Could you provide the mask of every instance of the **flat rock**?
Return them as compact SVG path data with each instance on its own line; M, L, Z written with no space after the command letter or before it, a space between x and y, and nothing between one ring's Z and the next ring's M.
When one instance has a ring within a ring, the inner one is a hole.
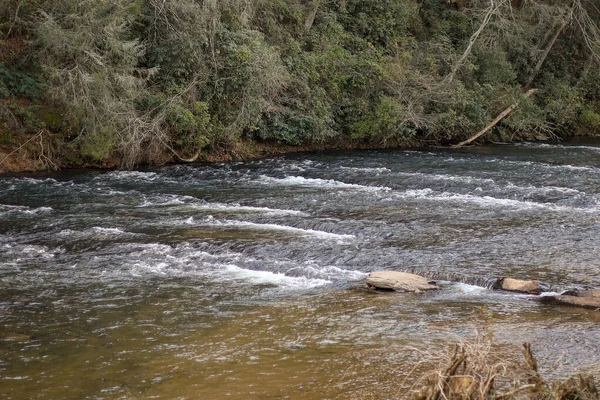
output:
M492 287L493 289L500 290L522 293L539 295L542 291L540 284L537 280L521 280L510 278L505 277L498 280Z
M584 290L586 291L581 291L577 292L577 297L596 298L600 299L600 290Z
M590 309L600 310L600 297L588 296L581 296L561 295L556 296L543 296L539 299L542 303L563 305L580 307Z
M392 271L376 271L369 274L369 276L366 281L368 286L377 289L390 290L419 293L423 291L438 289L438 286L431 282L427 279L418 275L404 272Z

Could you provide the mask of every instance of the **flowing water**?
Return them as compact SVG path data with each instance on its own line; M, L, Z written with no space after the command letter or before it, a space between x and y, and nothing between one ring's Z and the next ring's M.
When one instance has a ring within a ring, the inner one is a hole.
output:
M134 172L82 171L0 177L0 399L257 399L270 398L315 399L392 398L407 391L430 356L451 343L472 337L478 329L494 335L496 344L512 349L529 340L547 376L559 378L600 363L600 312L539 304L530 296L495 292L480 285L488 278L506 276L543 280L552 290L600 287L600 147L590 143L566 145L533 144L493 146L457 151L411 151L304 154L233 164L171 166ZM422 294L373 293L361 287L368 272L379 269L416 271L443 281L444 290Z

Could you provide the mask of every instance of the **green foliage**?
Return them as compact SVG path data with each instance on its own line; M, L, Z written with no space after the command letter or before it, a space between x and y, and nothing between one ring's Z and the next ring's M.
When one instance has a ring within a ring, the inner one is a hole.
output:
M368 138L372 142L378 142L385 145L391 138L407 138L414 135L415 132L405 124L405 108L396 98L388 97L382 97L373 111L368 113L360 120L351 125L352 137L356 139Z
M11 96L25 98L34 101L40 100L44 93L42 84L37 76L33 76L27 73L20 71L17 66L7 66L3 63L0 62L0 98L5 98Z
M0 98L17 98L28 101L2 103L2 117L15 125L48 126L88 161L118 156L123 167L132 167L139 163L165 160L165 152L192 153L230 147L239 140L271 140L293 145L356 140L380 146L422 142L455 142L476 133L510 104L520 103L511 116L501 122L501 130L519 133L520 137L535 137L536 133L564 134L574 127L596 132L596 112L600 104L600 65L589 48L600 48L600 31L595 24L599 12L584 2L576 17L584 26L568 25L538 72L535 66L569 6L563 2L527 2L511 8L508 2L500 2L489 20L484 18L489 2L478 0L455 3L437 0L342 0L338 1L274 0L6 0L0 7L0 31L8 38L30 46L23 52L0 58ZM540 93L526 100L521 93L532 77ZM28 109L31 100L53 111ZM55 108L65 112L59 121Z
M596 135L600 134L600 114L591 110L585 110L581 115L578 120L578 127L580 131L585 134L592 135Z
M112 153L117 144L116 140L117 134L109 126L104 128L101 128L95 131L93 135L86 135L84 140L81 141L76 148L77 152L81 154L83 157L95 162L99 162L106 158L108 158Z
M187 108L182 104L171 104L168 110L165 121L175 133L173 141L180 148L202 149L210 144L212 132L211 117L208 108L208 104L204 102L196 102L191 110Z
M64 106L69 124L81 135L73 143L85 157L98 162L109 155L119 154L123 166L132 167L143 157L144 147L160 139L159 122L135 109L136 100L146 92L146 77L153 72L138 67L139 59L144 53L144 48L137 39L130 37L132 27L139 13L140 0L105 0L100 2L80 1L65 2L59 10L53 9L54 4L47 4L52 14L44 13L36 31L35 44L38 59L43 66L51 85L50 93L53 99Z
M211 33L207 28L209 13L201 4L193 1L173 1L159 2L151 0L144 1L140 14L136 33L142 41L148 43L146 50L141 60L146 68L158 68L159 72L155 77L155 81L166 87L184 86L196 76L208 73L210 53L208 47L211 43Z
M14 102L9 103L9 108L12 112L15 117L19 118L23 125L31 129L42 128L46 125L37 117L40 106L34 105L24 105Z
M577 120L584 107L584 102L578 89L570 85L564 80L555 78L546 80L543 96L545 105L544 109L548 120L560 127L565 128L570 128Z
M0 129L0 145L2 145L11 144L13 140L13 137L9 129Z
M474 73L476 80L479 84L497 85L512 86L516 82L517 74L508 60L505 52L498 49L489 50L480 48L475 53L474 67L475 72Z
M418 5L416 1L396 0L385 1L377 0L349 0L347 4L347 12L344 16L343 20L345 29L349 32L363 39L375 47L381 47L389 50L405 42L408 31L418 29L419 26Z
M502 125L511 132L526 136L538 133L545 135L553 131L552 127L549 123L545 114L543 107L540 106L535 98L528 98L522 99L520 93L514 93L512 96L513 102L519 102L519 106L513 112L510 117L503 120Z
M318 116L311 114L295 114L288 109L281 112L276 113L265 120L258 132L258 137L263 140L272 140L293 145L299 145L309 141L319 129L319 120Z

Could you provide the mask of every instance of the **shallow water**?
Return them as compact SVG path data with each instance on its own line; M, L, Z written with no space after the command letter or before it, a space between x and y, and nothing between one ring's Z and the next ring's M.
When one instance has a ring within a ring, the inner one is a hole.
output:
M55 174L0 176L0 399L87 398L91 399L170 398L208 399L289 398L295 399L352 398L389 398L405 393L428 362L428 356L481 330L493 335L497 344L512 349L529 340L547 377L562 378L579 369L596 369L600 361L600 312L541 305L528 296L495 292L480 286L488 278L504 276L539 279L555 290L600 287L600 147L592 143L565 145L526 144L448 151L349 152L329 154L303 154L243 163L169 167L133 172L66 171ZM374 294L361 288L367 272L380 269L416 271L446 281L444 290L422 295Z

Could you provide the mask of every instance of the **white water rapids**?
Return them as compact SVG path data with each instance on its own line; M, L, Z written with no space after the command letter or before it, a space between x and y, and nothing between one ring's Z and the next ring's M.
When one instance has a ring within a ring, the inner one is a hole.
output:
M347 397L372 385L396 386L381 364L383 349L394 347L400 358L391 360L400 375L414 366L416 356L409 348L429 348L471 336L475 330L492 329L498 343L514 346L529 340L550 376L563 377L580 368L591 368L600 362L600 317L598 312L541 305L527 296L495 292L473 284L501 276L538 279L557 291L570 288L600 288L600 147L592 143L568 145L527 144L484 147L457 151L408 151L301 154L249 162L208 165L180 165L140 171L67 171L40 175L24 174L0 177L0 399L47 398L262 398L272 396L313 399ZM374 295L360 289L368 272L381 269L418 271L447 280L444 290L419 296Z

